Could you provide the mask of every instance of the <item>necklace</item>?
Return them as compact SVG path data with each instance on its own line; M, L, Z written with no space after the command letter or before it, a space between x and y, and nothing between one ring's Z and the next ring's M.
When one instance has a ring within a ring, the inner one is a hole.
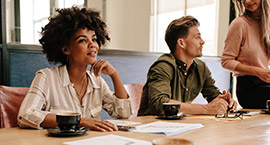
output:
M76 88L75 91L78 97L79 97L83 94L81 94L83 89L85 85L85 77L86 79L85 75L83 79L82 82L83 80L82 85L79 92L76 91Z

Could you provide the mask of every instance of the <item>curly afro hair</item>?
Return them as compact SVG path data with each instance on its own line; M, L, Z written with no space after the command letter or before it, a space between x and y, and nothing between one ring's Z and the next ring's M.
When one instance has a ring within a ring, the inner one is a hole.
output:
M49 62L54 64L61 63L62 65L67 64L67 56L62 52L62 48L66 45L68 45L70 40L71 36L75 34L78 29L83 28L87 28L91 30L95 31L97 38L97 42L99 46L106 44L106 42L110 40L110 38L106 29L107 26L100 16L100 14L97 10L83 8L81 9L76 6L71 7L73 8L56 9L56 15L49 17L49 23L44 27L42 27L41 33L42 37L39 41L43 48L43 52L46 56Z

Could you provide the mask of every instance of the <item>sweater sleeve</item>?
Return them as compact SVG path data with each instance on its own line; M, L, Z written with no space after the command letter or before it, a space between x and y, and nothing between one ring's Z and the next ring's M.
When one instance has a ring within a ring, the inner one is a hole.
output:
M241 62L237 61L237 58L241 49L242 44L244 43L244 39L243 34L244 33L243 28L239 19L235 19L231 24L229 28L229 30L227 36L225 40L225 44L223 53L221 59L221 63L223 68L228 70L231 71L235 71L236 66Z

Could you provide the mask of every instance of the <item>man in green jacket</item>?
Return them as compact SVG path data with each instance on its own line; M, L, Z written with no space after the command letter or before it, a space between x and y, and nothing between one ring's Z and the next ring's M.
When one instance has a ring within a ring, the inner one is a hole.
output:
M180 111L186 114L225 114L228 108L235 109L237 105L236 101L232 99L230 94L226 95L224 90L222 95L218 88L213 84L215 83L208 68L204 62L196 58L202 56L202 49L205 42L201 37L199 30L199 23L197 19L191 16L185 16L175 20L170 23L166 31L165 38L166 42L170 49L171 53L161 55L155 63L150 68L147 77L147 81L143 89L143 93L139 110L138 115L160 115L162 112L162 103L177 103L181 104ZM200 104L190 104L197 97L200 92L204 95L203 96L209 103L204 105Z

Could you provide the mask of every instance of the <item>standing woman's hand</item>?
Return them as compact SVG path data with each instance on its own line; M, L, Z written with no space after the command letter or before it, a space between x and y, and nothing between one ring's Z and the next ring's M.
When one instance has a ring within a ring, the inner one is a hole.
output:
M270 70L269 69L257 68L256 68L255 72L256 70L256 76L260 78L261 80L265 82L270 83Z
M237 72L241 72L243 74L247 75L256 76L260 79L265 82L270 83L270 70L268 69L252 66L251 66L244 64L240 63L236 66L235 71Z
M100 73L102 73L106 75L112 76L115 73L117 73L116 69L107 61L100 59L102 60L100 60L93 64L90 70L90 74L91 73L94 71L95 76L100 76Z

